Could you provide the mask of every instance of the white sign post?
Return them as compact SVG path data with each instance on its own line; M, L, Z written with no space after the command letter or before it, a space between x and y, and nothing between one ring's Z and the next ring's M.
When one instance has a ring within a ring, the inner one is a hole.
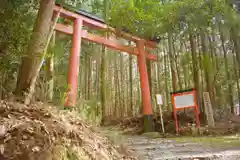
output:
M161 121L162 129L163 133L165 133L163 120L162 109L163 101L162 100L162 96L159 94L156 95L157 103L159 105L160 109L160 113Z

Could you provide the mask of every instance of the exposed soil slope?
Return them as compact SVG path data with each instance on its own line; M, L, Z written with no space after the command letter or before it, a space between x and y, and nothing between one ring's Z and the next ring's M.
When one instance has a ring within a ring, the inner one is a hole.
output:
M119 148L115 146L106 138L102 137L77 117L77 113L68 111L60 111L53 107L40 103L29 106L14 102L0 101L0 159L3 160L73 160L89 160L87 159L96 160L103 160L136 159L125 155L128 153L121 152Z

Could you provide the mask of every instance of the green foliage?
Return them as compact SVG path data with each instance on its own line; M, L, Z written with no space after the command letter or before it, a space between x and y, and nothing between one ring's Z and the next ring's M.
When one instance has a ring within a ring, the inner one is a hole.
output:
M3 49L16 54L23 54L23 50L24 51L30 37L31 32L34 22L37 10L36 11L36 6L38 5L36 1L28 0L16 1L12 1L2 0L0 6L0 32L2 33L0 36L0 49Z
M11 92L14 88L16 81L16 73L19 67L20 63L20 56L23 56L30 37L36 14L37 13L38 1L32 0L1 0L0 3L0 52L4 52L4 56L0 56L0 81L2 81L0 88L5 90L7 92Z
M151 38L151 37L165 33L169 31L178 30L183 29L189 26L194 27L201 28L205 28L209 26L217 20L219 21L221 20L230 25L237 24L236 19L238 19L234 10L230 6L226 4L225 0L212 0L208 1L202 0L187 0L168 2L162 4L158 2L160 1L150 0L138 1L128 0L132 3L127 3L124 1L113 0L111 7L109 23L115 26L120 29L126 29L135 34L138 35Z
M82 99L79 100L77 105L77 109L79 113L79 116L84 120L90 123L95 125L99 125L101 122L102 116L101 111L102 113L101 106L101 105L99 101L93 98L92 99L87 101Z

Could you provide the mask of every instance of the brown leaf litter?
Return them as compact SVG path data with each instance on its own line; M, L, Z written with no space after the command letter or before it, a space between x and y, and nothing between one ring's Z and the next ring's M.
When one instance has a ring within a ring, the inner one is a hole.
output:
M100 136L91 129L91 127L87 125L77 117L77 112L71 111L58 110L54 107L40 103L35 104L28 106L15 102L0 101L0 159L3 160L105 160L138 159L133 157L132 157L121 151L118 147L113 145L108 139Z
M194 121L192 117L182 114L180 114L179 122L182 130L181 129L180 135L193 135L197 134L209 136L226 135L238 133L240 133L240 116L233 115L231 114L223 118L216 121L216 125L213 129L209 127L203 123L203 120L201 120L201 127L199 130L199 134L196 129ZM133 117L129 117L118 119L112 120L114 121L109 122L109 125L117 125L118 123L119 128L123 130L125 134L142 134L143 132L143 121L144 117L141 115L142 116ZM171 135L175 135L175 122L173 117L170 112L169 114L164 114L163 118L164 120L164 125L166 134ZM154 129L157 133L158 132L162 133L161 123L161 119L159 115L153 115Z

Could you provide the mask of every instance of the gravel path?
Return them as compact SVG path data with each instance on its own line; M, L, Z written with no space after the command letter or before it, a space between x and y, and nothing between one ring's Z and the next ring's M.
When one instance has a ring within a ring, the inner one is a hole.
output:
M130 149L134 151L139 156L141 160L240 160L240 145L238 149L222 149L210 147L206 147L202 145L196 143L190 142L178 142L171 140L160 138L156 138L154 139L149 137L143 136L136 136L122 135L116 132L111 131L107 130L108 131L103 131L103 134L111 139L117 143L122 144L126 146Z
M124 144L128 146L129 148L134 150L140 157L143 160L191 160L195 159L204 160L240 160L240 150L223 150L207 147L205 147L195 143L179 143L172 140L160 139L151 139L146 137L142 137L132 136L134 137L130 137L126 138Z

